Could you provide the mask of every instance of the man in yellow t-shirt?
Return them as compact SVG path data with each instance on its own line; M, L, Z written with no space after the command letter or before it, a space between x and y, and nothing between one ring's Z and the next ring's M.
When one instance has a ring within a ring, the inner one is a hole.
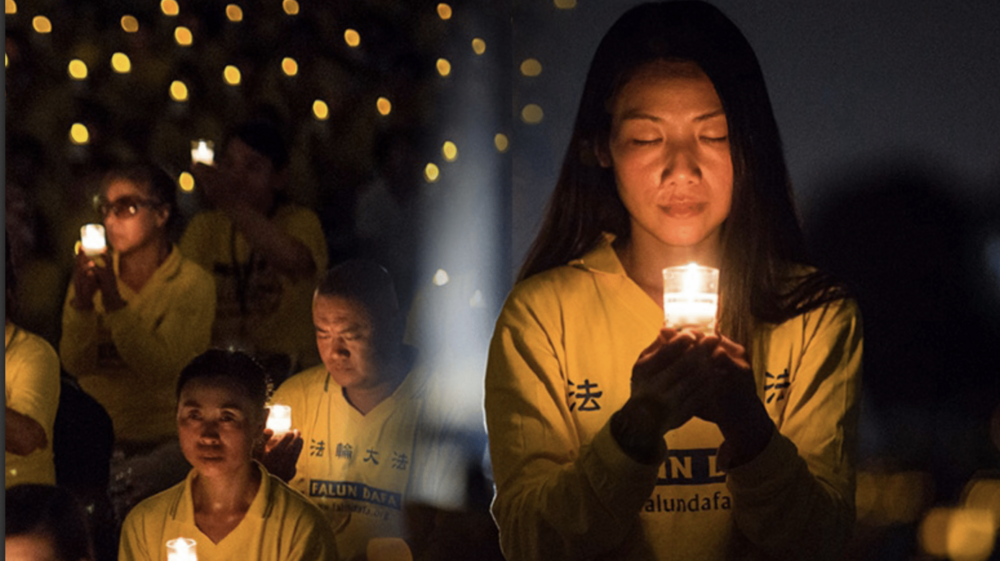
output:
M369 261L347 261L329 271L314 295L313 314L318 348L324 364L291 377L275 392L273 403L291 406L294 434L269 441L266 463L323 509L337 533L338 548L345 559L363 559L374 538L404 539L416 556L450 529L448 514L463 508L466 466L459 444L447 436L448 414L436 408L435 380L420 368L414 368L414 355L403 344L402 319L391 278L382 267Z

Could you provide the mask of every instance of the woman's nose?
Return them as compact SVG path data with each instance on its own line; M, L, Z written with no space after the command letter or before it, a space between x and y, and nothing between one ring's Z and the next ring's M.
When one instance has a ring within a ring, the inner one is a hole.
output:
M686 185L696 183L701 180L701 170L695 147L685 145L666 147L664 156L661 182L667 184Z

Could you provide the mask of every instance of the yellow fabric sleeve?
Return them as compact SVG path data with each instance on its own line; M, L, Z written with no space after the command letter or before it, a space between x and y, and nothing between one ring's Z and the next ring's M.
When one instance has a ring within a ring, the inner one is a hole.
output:
M25 456L21 456L5 451L5 487L23 483L56 484L53 451L53 432L60 396L60 369L58 357L51 345L40 337L8 324L6 331L12 335L5 338L5 403L7 407L38 422L44 430L47 441L46 446Z

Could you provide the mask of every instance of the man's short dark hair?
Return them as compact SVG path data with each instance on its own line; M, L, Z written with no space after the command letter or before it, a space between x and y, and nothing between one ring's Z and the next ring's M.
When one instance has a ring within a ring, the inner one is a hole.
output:
M394 341L402 338L402 320L397 296L393 280L387 270L376 262L363 259L352 259L341 263L327 271L321 280L316 290L317 296L330 297L340 297L354 301L362 305L370 315L376 329L385 333Z

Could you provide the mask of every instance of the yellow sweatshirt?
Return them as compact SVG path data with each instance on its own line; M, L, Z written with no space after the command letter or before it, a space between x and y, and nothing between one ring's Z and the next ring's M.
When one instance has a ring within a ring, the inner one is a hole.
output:
M5 451L5 488L24 483L56 484L53 451L53 430L60 397L60 375L59 360L55 351L47 341L8 322L5 328L5 406L38 422L44 430L47 441L45 448L37 449L26 456L21 456Z
M105 407L113 422L116 440L134 443L160 443L176 437L176 383L179 373L188 362L209 347L212 321L215 311L215 289L212 277L200 267L184 257L176 246L138 294L118 279L118 288L127 305L113 312L105 312L100 293L96 295L94 310L81 311L70 305L76 293L71 283L64 306L60 354L65 370L77 377L81 387ZM115 257L114 266L117 276L118 264Z
M717 461L722 438L717 426L696 418L665 436L667 456L662 464L650 467L628 458L609 432L609 418L629 399L631 369L641 351L653 341L663 323L663 311L626 274L608 240L582 258L519 283L509 296L495 327L487 369L485 407L496 486L493 513L500 529L502 549L509 560L658 559L702 560L745 559L834 559L847 543L854 521L854 454L859 397L862 339L859 312L852 301L838 301L778 325L765 325L754 336L751 350L758 394L778 430L760 456L728 471Z

